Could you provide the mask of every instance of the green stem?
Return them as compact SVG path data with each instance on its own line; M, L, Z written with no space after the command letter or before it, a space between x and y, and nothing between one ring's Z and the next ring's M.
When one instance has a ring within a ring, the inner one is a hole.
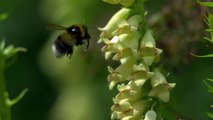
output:
M145 17L145 16L144 2L146 1L143 0L137 0L135 4L132 9L136 12L134 13L141 15L142 21L139 27L139 30L141 34L141 36L144 36L145 33L148 28L147 27L147 23ZM140 45L142 38L143 37L141 37L138 42L138 49L140 49L141 45L140 47L141 43Z
M0 59L0 118L1 116L0 120L11 120L11 108L7 102L9 99L8 93L7 93L5 81L4 76L4 67L5 61L4 59Z

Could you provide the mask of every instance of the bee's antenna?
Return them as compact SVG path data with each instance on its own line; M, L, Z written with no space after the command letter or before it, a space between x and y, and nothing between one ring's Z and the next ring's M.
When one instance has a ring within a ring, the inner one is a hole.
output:
M100 27L96 26L87 26L87 28L94 28L98 29Z
M83 24L88 28L94 28L98 29L100 27L96 26L87 26L86 23L86 19L84 17L83 22Z

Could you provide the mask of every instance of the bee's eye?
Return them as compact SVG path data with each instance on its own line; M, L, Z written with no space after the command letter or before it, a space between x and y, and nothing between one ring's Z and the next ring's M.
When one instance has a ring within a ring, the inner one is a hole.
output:
M74 28L70 30L72 31L70 32L77 33L78 31L78 29Z
M68 32L74 34L80 34L80 31L78 27L71 27L67 29Z

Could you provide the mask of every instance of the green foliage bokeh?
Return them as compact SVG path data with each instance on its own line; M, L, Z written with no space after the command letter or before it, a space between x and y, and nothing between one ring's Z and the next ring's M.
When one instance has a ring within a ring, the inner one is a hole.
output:
M6 38L6 43L27 48L28 52L20 55L14 65L6 70L7 87L11 98L17 96L23 88L29 88L29 91L23 99L12 108L12 119L15 120L100 120L109 120L111 112L110 108L112 104L113 91L108 91L107 72L107 63L104 59L103 53L100 50L102 45L97 43L99 31L91 28L88 32L92 35L91 41L91 45L88 51L84 52L83 46L75 48L72 58L56 59L51 51L51 45L60 32L48 31L46 28L48 24L57 24L67 26L76 23L85 24L89 26L98 26L103 27L110 18L120 7L119 5L109 5L99 0L23 0L19 1L15 0L0 0L0 13L7 13L9 17L0 23L0 39ZM209 120L205 113L210 110L209 106L212 102L212 96L207 92L207 88L203 82L204 79L213 77L212 71L213 67L212 57L208 59L192 58L189 63L173 62L174 59L165 56L163 64L167 64L165 68L165 73L171 74L167 77L168 81L177 83L176 87L171 93L171 102L166 105L163 109L165 111L163 115L170 120L178 118L197 120ZM150 0L146 3L149 14L159 13L164 5L171 0L157 0L154 2ZM199 42L188 46L196 46L199 53L205 53L206 46L202 39L203 34L200 34ZM187 36L187 33L181 33L181 36ZM171 31L167 30L171 33L175 33L175 30ZM183 58L179 54L180 62ZM173 66L167 67L172 63ZM153 28L157 31L158 28ZM177 50L182 50L182 47Z

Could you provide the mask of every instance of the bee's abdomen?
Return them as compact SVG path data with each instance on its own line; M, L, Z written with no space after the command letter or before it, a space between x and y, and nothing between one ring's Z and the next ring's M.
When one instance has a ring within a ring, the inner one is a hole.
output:
M70 55L73 53L73 46L67 45L62 39L60 35L54 43L53 49L52 47L54 53L56 56L57 57L63 57L65 54Z

